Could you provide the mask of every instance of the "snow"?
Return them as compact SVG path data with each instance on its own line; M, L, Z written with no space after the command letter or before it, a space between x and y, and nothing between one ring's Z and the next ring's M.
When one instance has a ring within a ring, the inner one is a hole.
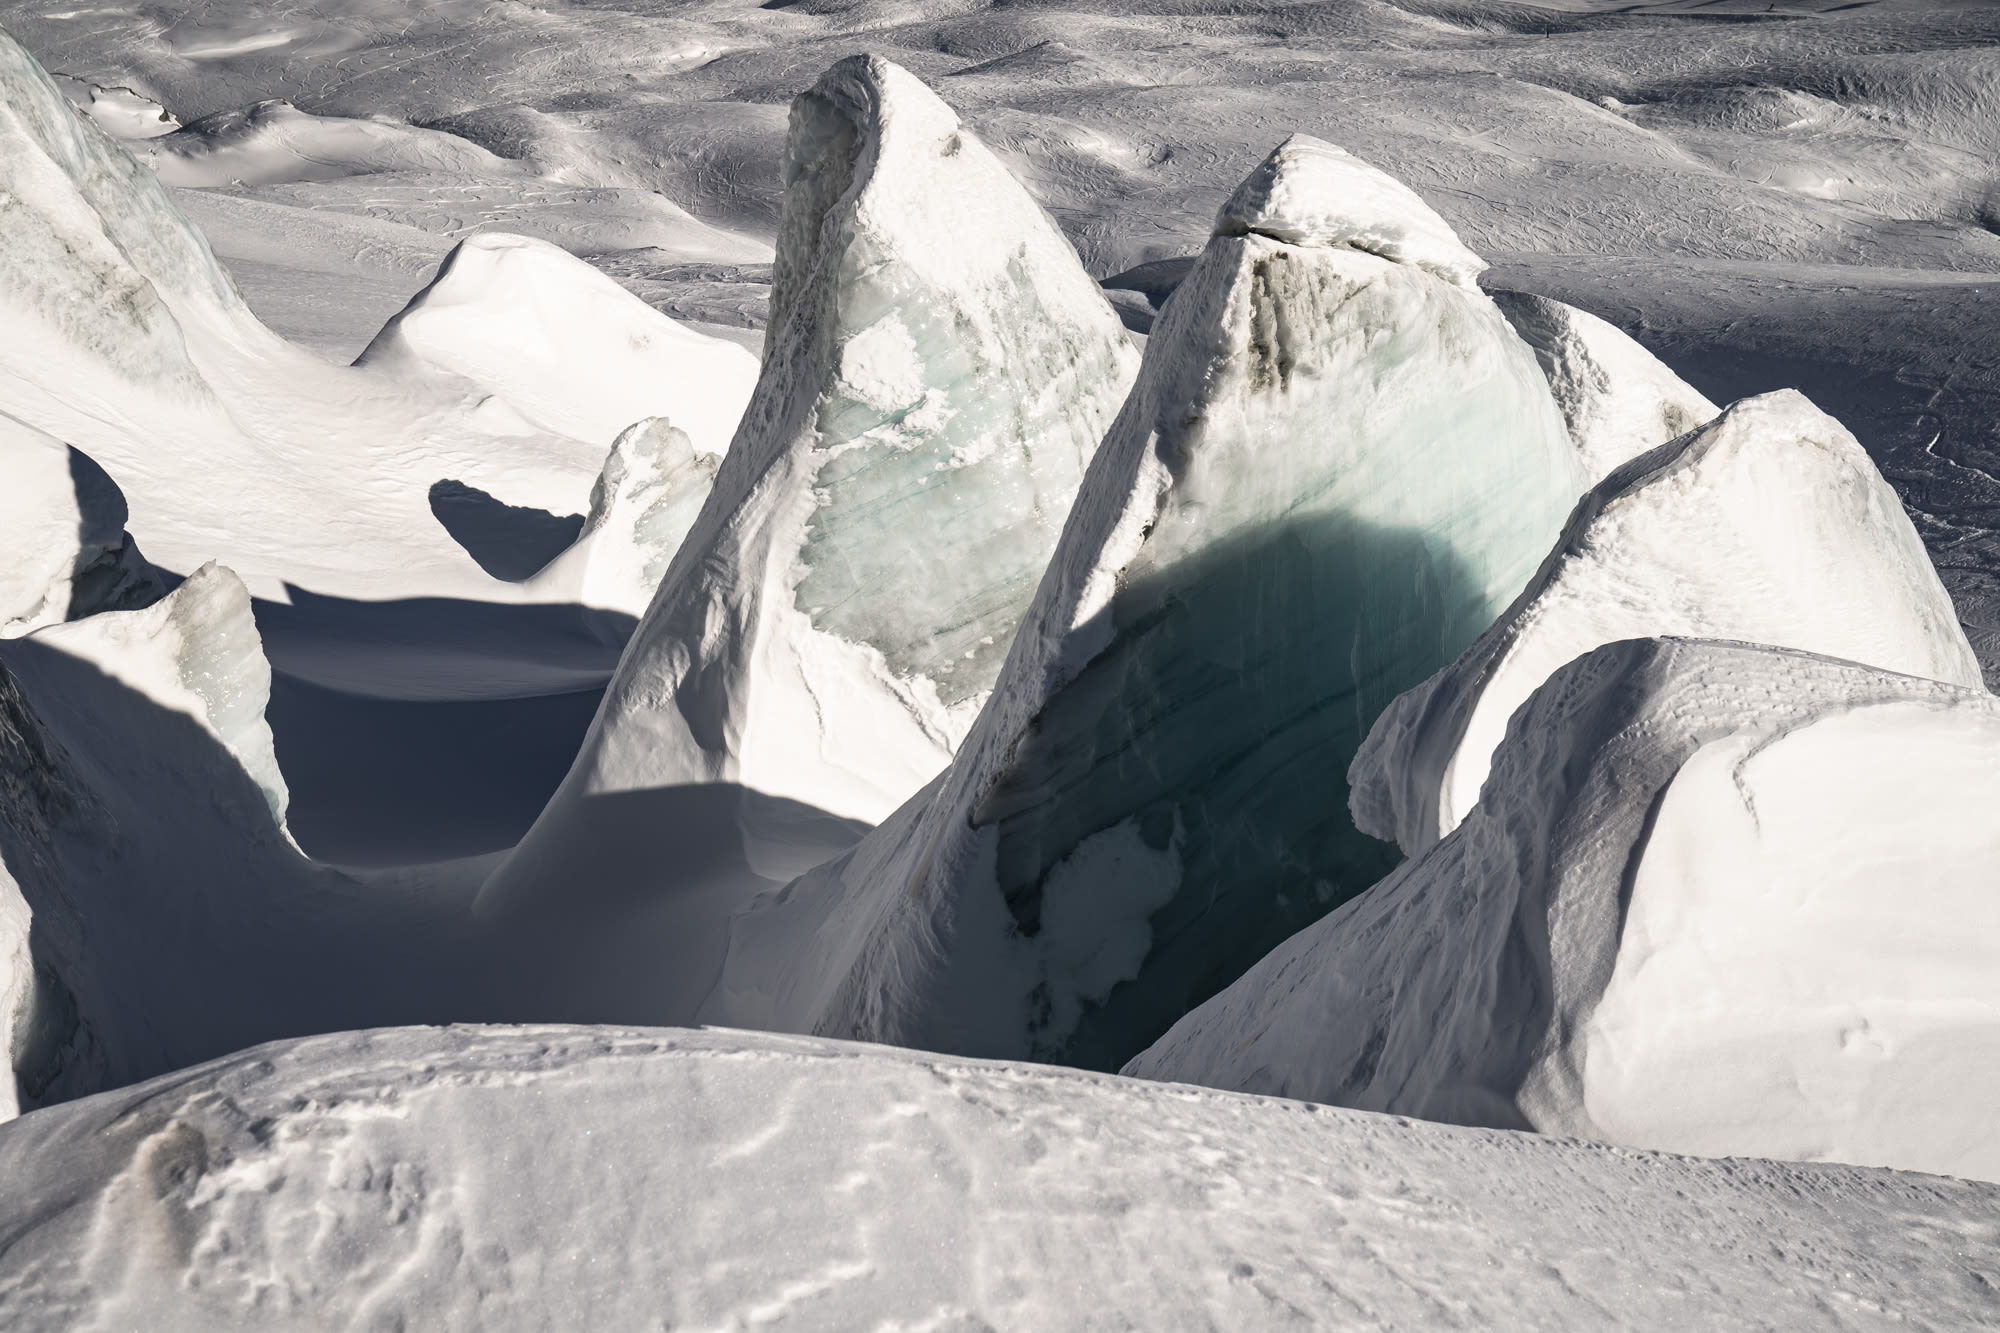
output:
M1847 430L1795 392L1785 391L1735 403L1714 422L1616 470L1582 499L1557 546L1508 612L1454 663L1389 707L1355 760L1353 805L1360 826L1416 854L1456 826L1476 800L1510 716L1556 668L1598 645L1626 638L1674 635L1775 644L1978 688L1980 667L1919 539L1891 489Z
M1285 936L1389 869L1387 850L1353 830L1332 798L1374 713L1480 633L1525 581L1578 490L1573 449L1533 356L1476 287L1348 245L1346 235L1438 237L1449 232L1423 205L1390 188L1352 189L1373 170L1328 147L1294 136L1254 172L1151 332L1139 381L1097 456L1005 672L948 774L850 852L758 902L731 924L729 960L700 1014L705 1021L854 1037L975 1054L1116 1066ZM1326 221L1334 196L1399 212Z
M624 656L572 771L532 831L485 889L482 910L520 911L568 892L582 865L602 885L673 882L672 872L593 851L606 837L582 811L620 793L730 785L746 793L734 816L751 869L783 880L852 839L847 821L878 821L945 764L991 682L1047 559L1085 464L1128 383L1136 357L1112 310L1047 217L939 99L909 74L879 59L857 58L837 64L795 102L783 170L787 185L762 376L709 497ZM833 842L792 849L798 809L838 829Z
M743 1032L543 1027L395 1029L269 1045L168 1078L45 1111L0 1129L11 1242L0 1261L0 1314L11 1327L289 1328L363 1325L700 1328L1435 1327L1972 1327L1992 1319L1994 1185L1843 1167L1704 1161L1038 1068Z
M1555 672L1514 717L1477 804L1455 830L1354 902L1298 934L1127 1065L1125 1073L1404 1114L1701 1153L1861 1162L1994 1180L2000 1160L1984 1127L1996 1088L2000 1009L1991 984L2000 932L1989 872L2000 840L1981 812L2000 777L2000 701L1981 691L1771 647L1643 638L1606 645Z

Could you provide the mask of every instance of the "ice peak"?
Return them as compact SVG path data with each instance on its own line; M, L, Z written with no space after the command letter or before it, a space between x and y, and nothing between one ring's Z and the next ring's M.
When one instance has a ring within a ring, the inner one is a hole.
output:
M1297 246L1355 249L1423 269L1459 286L1476 290L1476 277L1488 266L1458 240L1450 226L1413 191L1381 170L1338 147L1308 135L1295 133L1275 149L1239 186L1217 214L1215 236L1261 235Z
M807 95L826 100L866 132L884 127L892 121L918 131L928 130L941 137L959 129L958 116L923 81L896 64L870 53L845 58L827 69Z

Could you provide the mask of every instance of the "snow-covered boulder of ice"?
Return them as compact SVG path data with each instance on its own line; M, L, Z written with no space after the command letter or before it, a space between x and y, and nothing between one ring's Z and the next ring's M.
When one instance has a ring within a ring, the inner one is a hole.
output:
M859 845L740 915L704 1021L826 1033L923 1047L1115 1067L1290 933L1388 871L1393 850L1357 832L1340 805L1347 763L1376 713L1475 639L1532 573L1578 491L1573 450L1533 356L1476 286L1357 247L1324 221L1324 200L1342 197L1400 209L1368 234L1434 236L1444 224L1397 190L1351 188L1374 169L1295 137L1250 178L1264 204L1231 210L1153 328L1138 383L1100 451L998 688L948 774ZM1284 200L1305 201L1298 220L1277 211Z
M341 1327L954 1329L1428 1327L1658 1328L1663 1313L1699 1329L1825 1325L1829 1311L1886 1312L1924 1328L1979 1327L1994 1317L1989 1236L2000 1190L1988 1184L1845 1167L1709 1161L1411 1121L1066 1071L739 1032L492 1026L390 1029L271 1044L145 1084L39 1112L0 1128L1 1321L14 1329L85 1325L214 1331Z
M1601 644L1636 637L1675 636L1744 640L1804 650L1975 688L1981 685L1980 668L1924 547L1896 496L1851 433L1789 389L1738 402L1711 424L1620 467L1583 497L1554 549L1509 611L1453 664L1394 703L1377 723L1354 763L1353 808L1359 826L1416 854L1454 827L1475 802L1511 714L1556 668Z
M644 615L668 567L711 491L719 462L715 456L697 452L686 433L661 416L638 421L618 435L592 492L585 522L574 543L530 581L537 590L562 591L581 605L620 612L636 619Z
M538 427L573 438L609 444L624 428L648 417L670 416L703 453L718 455L726 448L758 376L756 358L737 344L696 333L654 310L586 262L543 240L491 231L468 237L449 253L432 281L386 324L357 361L361 366L454 376L474 384Z
M1491 295L1520 336L1533 348L1576 445L1587 482L1595 484L1625 462L1714 419L1721 410L1616 327L1594 315L1539 295L1499 290Z
M1452 833L1365 895L1295 936L1125 1068L1138 1075L1460 1122L1519 1127L1677 1151L1846 1161L2000 1179L1990 1117L2000 1080L2000 832L1989 812L2000 786L2000 702L1984 692L1787 650L1735 643L1648 639L1612 643L1557 671L1514 717L1479 802Z
M1128 387L1137 357L1113 311L1050 219L941 101L911 74L872 56L842 60L794 103L784 163L785 194L762 376L708 500L627 651L573 769L534 830L488 888L487 904L577 881L590 840L578 832L579 807L609 793L720 783L845 820L878 821L942 768L986 695L1044 568L1087 462ZM658 878L661 864L599 869L604 876ZM745 827L752 856L764 836Z
M248 590L233 572L212 562L202 567L162 600L142 609L107 612L37 631L34 642L86 662L165 709L178 712L199 722L238 762L263 793L274 819L282 827L288 796L266 715L272 672L263 652Z
M122 494L108 476L83 454L0 411L0 637L13 637L46 625L98 611L147 604L165 591L125 529L127 510Z

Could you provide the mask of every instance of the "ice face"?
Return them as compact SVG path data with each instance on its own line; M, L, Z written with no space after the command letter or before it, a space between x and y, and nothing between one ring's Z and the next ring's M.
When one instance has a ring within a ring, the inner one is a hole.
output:
M2000 1047L2000 1006L1991 987L2000 923L1991 870L2000 842L1985 807L2000 778L2000 702L1983 692L1781 649L1736 643L1649 639L1614 642L1560 668L1514 716L1481 801L1453 832L1358 900L1296 935L1129 1065L1126 1073L1460 1122L1527 1128L1674 1151L1842 1160L1995 1178L2000 1166L1987 1126Z
M837 66L795 105L784 171L789 193L776 270L767 378L759 396L797 396L808 376L817 395L807 419L814 498L792 599L817 630L878 649L898 676L927 678L948 706L989 689L1062 525L1083 470L1132 374L1134 356L1101 295L1085 288L1068 244L984 148L912 77L884 61L857 58Z
M165 591L125 530L127 504L115 483L85 454L0 412L0 513L0 637L13 637L50 624L108 609L127 609L150 604Z
M1356 821L1415 855L1452 829L1478 799L1491 756L1516 708L1559 666L1606 642L1664 635L1743 640L1805 650L1977 688L1980 668L1922 543L1896 496L1851 434L1790 390L1740 401L1706 427L1629 462L1583 497L1555 549L1513 607L1456 662L1396 702L1376 725L1354 764Z
M1137 385L1097 457L1008 669L945 781L922 815L898 815L839 867L815 873L763 909L774 952L797 947L794 914L821 914L821 950L848 959L756 1019L911 1044L1113 1067L1286 935L1388 870L1395 852L1357 832L1340 807L1345 766L1377 711L1475 638L1532 572L1578 489L1572 449L1538 367L1492 304L1463 282L1344 242L1293 244L1277 236L1336 236L1319 204L1371 167L1295 138L1252 178L1261 199L1309 203L1304 217L1233 206L1155 327ZM733 958L753 994L764 927L754 913L738 920ZM1369 234L1432 236L1435 217L1385 220ZM735 980L728 971L705 1018L731 1022ZM1401 201L1379 187L1344 197ZM992 957L1014 971L996 982Z
M697 453L687 435L664 418L647 418L624 430L614 442L592 495L584 526L573 547L536 578L536 582L573 578L582 604L643 617L668 567L712 489L717 466L714 456ZM580 564L581 572L563 567Z

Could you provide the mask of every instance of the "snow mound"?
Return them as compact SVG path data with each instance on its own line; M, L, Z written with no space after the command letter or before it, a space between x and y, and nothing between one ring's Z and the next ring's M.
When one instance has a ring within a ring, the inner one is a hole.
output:
M213 113L183 126L165 125L167 132L132 145L132 152L168 186L197 188L327 180L351 175L392 171L452 171L476 174L506 169L507 164L489 151L455 135L393 122L313 115L274 98L243 108ZM93 94L92 117L120 138L136 138L129 130L133 117L107 124L118 104L99 109L99 99Z
M636 422L617 436L591 497L590 507L575 543L533 579L536 584L562 590L582 605L621 612L637 619L644 615L667 569L711 491L719 462L714 456L696 452L687 435L663 417Z
M1127 1066L1126 1073L1466 1123L1520 1127L1674 1151L1858 1162L1985 1178L2000 1177L1989 1111L2000 1091L2000 893L1994 890L2000 838L1988 810L2000 783L2000 700L1974 690L1771 647L1684 640L1623 640L1556 671L1514 718L1478 804L1452 833L1367 894L1294 937Z
M123 496L108 476L82 453L0 412L0 531L0 637L14 637L40 627L100 611L149 604L163 593L160 582L124 529L127 513Z
M1488 265L1462 244L1449 225L1403 183L1338 147L1305 134L1294 134L1237 187L1218 213L1213 232L1218 236L1262 235L1295 247L1346 247L1419 268L1468 290L1477 290L1476 278Z
M88 663L161 707L194 718L235 757L264 794L274 820L282 827L288 797L265 712L270 697L271 671L263 652L248 590L233 572L211 561L186 579L173 593L143 609L107 612L37 631L34 642Z
M1533 348L1575 443L1587 482L1596 484L1628 460L1715 419L1721 409L1683 381L1631 338L1600 318L1548 298L1527 293L1500 291L1490 294L1520 336Z
M540 821L487 889L487 905L575 881L591 840L578 833L579 807L607 793L722 783L847 820L877 821L944 766L992 681L1045 565L1087 461L1129 383L1136 357L1114 313L1051 221L942 102L912 75L876 58L843 60L794 103L784 163L785 195L762 376L707 502L626 653L575 766ZM611 866L597 858L598 879L658 878L658 866ZM748 807L741 818L748 855L789 835L759 833ZM785 860L780 878L813 863Z
M1359 826L1416 854L1454 827L1478 798L1491 756L1515 710L1557 667L1606 642L1652 636L1734 639L1800 649L1975 688L1982 684L1977 660L1926 552L1896 495L1849 432L1789 389L1738 402L1711 424L1621 466L1583 498L1542 568L1507 613L1451 666L1395 702L1375 725L1352 770L1354 813Z
M1701 1160L1443 1126L1063 1071L746 1033L548 1027L391 1029L270 1045L144 1085L30 1115L2 1128L0 1316L10 1327L135 1326L166 1330L416 1327L937 1328L1436 1326L1442 1308L1472 1327L1656 1328L1665 1309L1694 1328L1814 1326L1836 1307L1856 1326L1972 1327L1992 1321L1994 1186L1854 1168Z
M1357 832L1338 803L1347 765L1375 713L1478 636L1530 575L1578 491L1573 451L1534 358L1483 294L1429 270L1347 246L1301 245L1225 226L1211 240L1154 327L1138 382L1097 456L1004 675L948 773L847 854L755 904L732 923L730 956L703 1021L856 1037L933 1049L1114 1067L1289 934L1389 870L1392 850ZM1251 179L1273 199L1332 198L1358 170L1346 156L1291 139Z
M645 418L669 414L703 453L719 455L726 448L758 375L755 357L737 344L695 333L649 307L596 269L553 244L524 236L490 232L468 237L446 257L433 281L387 324L357 361L359 365L460 377L501 401L534 426L576 439L609 442L628 426Z

